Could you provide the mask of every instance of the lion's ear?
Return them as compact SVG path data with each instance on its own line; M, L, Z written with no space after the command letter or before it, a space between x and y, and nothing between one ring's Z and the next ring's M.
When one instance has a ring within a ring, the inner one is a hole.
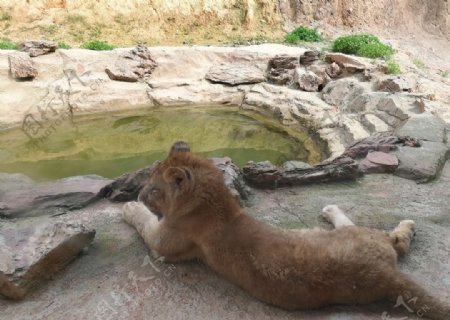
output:
M186 142L182 141L177 141L179 142L176 142L172 145L170 150L169 153L169 157L177 153L182 152L190 152L190 148L188 144Z
M174 189L186 191L189 187L191 185L193 176L190 170L186 168L174 167L168 167L170 168L166 169L163 175L164 180L170 184Z

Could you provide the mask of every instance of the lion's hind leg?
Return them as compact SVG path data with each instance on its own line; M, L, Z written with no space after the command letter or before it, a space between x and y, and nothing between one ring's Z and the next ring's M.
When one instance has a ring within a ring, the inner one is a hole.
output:
M346 226L354 226L354 224L337 205L328 205L323 208L324 217L337 229Z
M397 254L401 257L405 255L409 252L410 244L415 234L415 222L412 220L402 220L399 224L389 235L391 239L394 248L397 252Z

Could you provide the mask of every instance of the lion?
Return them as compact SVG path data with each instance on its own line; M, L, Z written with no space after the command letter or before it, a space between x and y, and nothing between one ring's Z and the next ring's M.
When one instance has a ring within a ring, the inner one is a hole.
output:
M409 306L416 312L420 312L419 307L424 306L425 316L433 319L450 320L450 308L432 296L397 269L397 259L408 253L416 224L411 220L404 220L391 232L357 226L335 205L326 206L323 210L325 218L334 226L333 230L314 229L284 230L261 222L245 213L238 202L225 185L222 172L208 160L193 154L186 143L178 142L173 145L167 158L158 165L139 195L138 202L129 202L124 205L123 212L124 220L136 229L153 254L171 263L195 259L199 259L225 278L262 301L286 309L309 309L338 304L367 304L384 299L396 302L403 292L411 292L412 296L417 298L417 304Z

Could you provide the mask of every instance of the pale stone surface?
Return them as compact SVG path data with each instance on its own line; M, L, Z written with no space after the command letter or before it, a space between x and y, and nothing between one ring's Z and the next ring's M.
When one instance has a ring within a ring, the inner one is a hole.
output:
M29 40L22 42L19 46L19 48L23 51L28 53L30 57L34 57L54 52L57 48L57 44L55 42L46 40Z
M223 64L225 65L220 65L214 66L209 70L205 77L206 79L216 83L222 83L231 85L248 84L264 82L266 79L263 71L260 69L249 64L246 65L242 64L233 64L229 65Z
M438 142L423 141L421 147L417 148L407 147L399 147L397 151L394 152L399 160L399 165L394 174L404 178L415 180L418 182L428 182L438 177L447 159L448 149L445 144Z
M369 114L369 113L364 115L364 119L362 120L366 127L372 132L384 132L388 131L392 128L391 127L375 115L373 114Z
M23 53L15 53L8 56L9 62L10 73L12 77L18 80L31 80L35 78L38 74L38 70L33 66L33 62L27 54Z
M345 78L334 81L328 83L324 88L322 92L322 96L323 100L329 104L337 106L342 106L347 101L362 94L365 90L364 88L357 80Z
M86 247L90 244L95 235L95 231L87 228L83 224L36 220L22 220L15 223L0 223L0 255L1 259L0 268L0 294L12 299L22 299L30 290L41 282L52 277L74 259Z
M409 136L417 138L423 140L437 142L445 142L446 136L446 123L441 119L433 115L429 114L422 115L418 115L411 117L407 120L405 124L396 130L396 134L399 136Z

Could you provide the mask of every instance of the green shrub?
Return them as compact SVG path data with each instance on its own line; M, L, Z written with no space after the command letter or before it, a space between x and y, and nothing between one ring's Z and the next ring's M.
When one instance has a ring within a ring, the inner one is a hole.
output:
M294 30L285 37L285 42L289 43L294 44L298 43L302 41L311 42L317 42L321 40L321 37L317 30L302 26L300 26Z
M340 37L333 42L332 49L335 52L339 52L347 54L353 54L365 57L372 58L385 58L391 56L395 51L391 46L384 44L375 36L370 34L361 34L357 35L353 35Z
M58 42L58 48L63 49L69 49L72 47L64 42Z
M17 43L15 43L9 40L0 40L0 49L4 49L17 50L18 48L18 47Z
M81 47L82 48L91 50L95 50L99 51L104 50L111 50L115 48L114 46L109 44L106 42L98 40L93 40L83 44Z
M401 73L401 70L399 64L392 60L387 62L386 73L389 74L397 74Z
M370 58L378 58L383 57L383 58L391 56L394 52L394 49L391 47L382 43L372 43L364 45L355 53L359 56Z
M425 69L426 67L425 63L421 60L417 58L413 60L413 62L415 65L417 67L421 69Z

